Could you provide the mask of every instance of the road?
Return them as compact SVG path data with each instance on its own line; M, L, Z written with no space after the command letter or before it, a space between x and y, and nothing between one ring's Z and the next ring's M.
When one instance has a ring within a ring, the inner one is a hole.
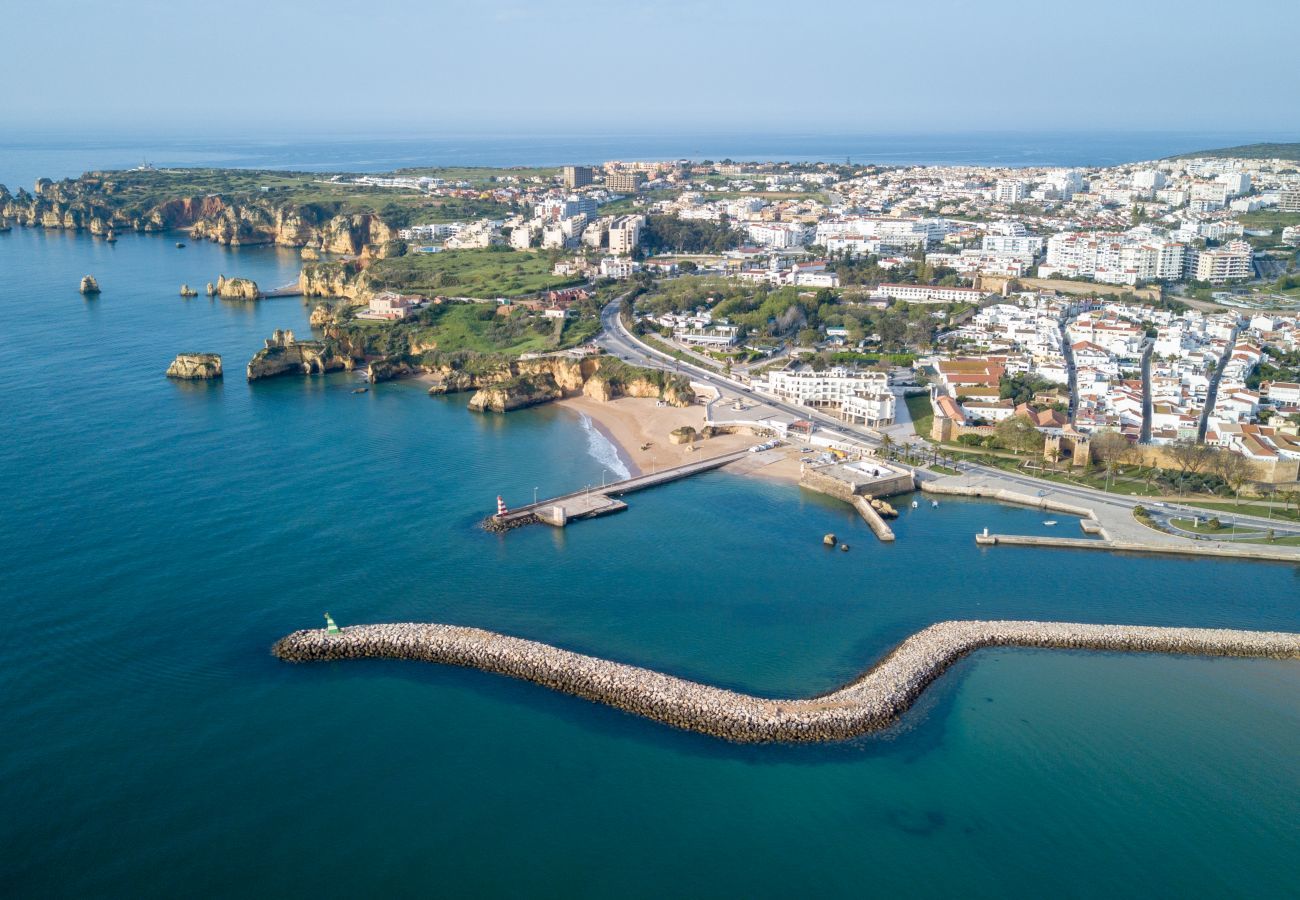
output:
M730 404L741 399L748 407L745 418L757 421L777 417L784 421L807 420L836 435L837 439L871 448L880 446L880 436L868 429L851 425L809 407L787 403L755 392L740 381L693 364L687 360L678 360L641 342L626 329L619 315L622 299L618 298L607 305L601 313L602 332L595 340L608 351L637 365L680 372L689 376L692 380L710 385L722 393L721 404Z
M1227 342L1227 347L1210 379L1205 404L1199 421L1197 435L1197 442L1204 442L1209 420L1216 402L1218 389L1224 367L1231 358L1238 332L1238 328L1234 327Z
M758 421L776 416L786 420L804 419L812 421L844 442L874 449L881 445L879 435L862 427L850 425L811 408L787 403L756 393L738 381L673 358L642 343L626 329L619 315L622 297L606 305L601 315L603 330L595 340L608 351L637 365L682 372L694 380L717 388L722 395L721 404L731 404L738 398L751 405L744 418ZM1205 516L1207 511L1195 507L1153 502L1148 498L1114 494L1091 488L1058 483L957 459L951 466L963 474L996 477L1014 484L1027 493L1040 496L1050 493L1075 499L1094 506L1101 505L1130 510L1139 505L1153 505L1166 512ZM1278 521L1256 516L1219 513L1221 520L1232 519L1244 524L1285 529ZM917 470L918 478L924 480L943 476Z

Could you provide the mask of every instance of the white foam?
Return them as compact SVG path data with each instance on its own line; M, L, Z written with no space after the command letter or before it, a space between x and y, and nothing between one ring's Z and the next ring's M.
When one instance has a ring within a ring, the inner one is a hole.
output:
M620 456L616 445L597 429L592 419L586 414L580 413L580 421L587 435L587 448L589 455L593 458L606 470L615 476L616 480L623 480L631 477L630 471Z

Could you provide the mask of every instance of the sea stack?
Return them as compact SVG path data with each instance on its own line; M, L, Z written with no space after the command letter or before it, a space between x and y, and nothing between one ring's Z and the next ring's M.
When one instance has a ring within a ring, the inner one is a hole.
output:
M187 283L183 283L180 288L180 296L185 297L193 297L198 295L198 291L190 287Z
M81 294L86 295L99 295L101 291L96 279L91 275L86 275L81 280L79 289Z
M223 299L244 300L254 301L260 299L260 292L256 282L249 279L233 277L228 279L222 274L218 279L216 286L216 294Z
M206 294L210 297L216 295L216 288L212 282L208 282L206 286Z
M166 377L187 380L206 380L223 378L222 360L220 354L208 353L182 353L177 355L166 371Z

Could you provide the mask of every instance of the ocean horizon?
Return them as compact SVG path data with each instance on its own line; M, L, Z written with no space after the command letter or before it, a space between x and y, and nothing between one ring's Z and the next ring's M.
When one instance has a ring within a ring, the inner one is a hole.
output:
M38 177L67 178L90 170L128 168L146 162L163 167L211 167L323 172L381 172L410 167L461 166L553 166L602 162L606 160L733 159L742 161L839 162L891 165L964 165L1015 168L1038 166L1088 167L1114 165L1254 142L1300 140L1300 132L1272 133L1257 131L985 131L896 133L719 131L643 132L627 131L409 134L360 138L347 135L255 135L185 138L128 132L68 135L59 131L11 131L0 137L0 185L30 188Z

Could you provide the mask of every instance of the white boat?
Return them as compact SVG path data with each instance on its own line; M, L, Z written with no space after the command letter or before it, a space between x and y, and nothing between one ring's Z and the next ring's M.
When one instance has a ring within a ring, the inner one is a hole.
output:
M1057 520L1045 520L1042 525L1049 526L1053 526L1057 524Z
M911 509L915 509L919 507L919 505L918 501L914 500L911 503Z
M937 508L940 506L939 505L938 501L932 501L931 506L932 504L932 508Z

